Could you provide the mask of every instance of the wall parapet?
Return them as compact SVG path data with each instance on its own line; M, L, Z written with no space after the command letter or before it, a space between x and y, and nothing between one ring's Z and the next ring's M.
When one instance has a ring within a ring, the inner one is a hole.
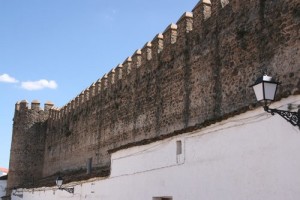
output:
M50 101L48 101L44 103L44 108L41 108L40 106L40 102L38 100L34 100L31 102L31 106L29 106L29 104L27 100L21 100L23 101L18 101L15 105L15 110L18 111L30 110L37 111L48 111L55 105Z
M155 68L150 69L150 68L142 65L146 63L146 61L150 61L154 58L158 58L157 56L168 46L171 44L175 44L177 41L187 37L186 34L194 30L195 28L197 32L203 25L204 21L212 16L217 17L218 10L222 9L225 6L230 3L229 0L203 0L198 2L191 12L185 12L178 20L176 24L172 23L161 33L157 34L152 40L151 42L147 42L142 49L138 49L132 56L127 58L122 64L120 64L95 82L88 88L82 91L74 100L74 106L67 110L75 110L88 101L93 97L98 95L102 92L114 85L117 80L123 81L130 74L133 79L135 79L135 73L131 74L131 72L141 67L147 69L146 71L151 70L155 70ZM147 64L147 66L151 66L151 64Z

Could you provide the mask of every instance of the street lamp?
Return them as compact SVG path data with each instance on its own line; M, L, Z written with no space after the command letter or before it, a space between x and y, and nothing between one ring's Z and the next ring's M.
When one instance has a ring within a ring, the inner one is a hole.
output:
M271 109L268 107L273 100L274 100L277 89L277 88L280 83L276 81L271 77L266 75L264 75L256 80L256 82L252 85L249 87L253 87L257 100L263 102L264 106L263 106L265 111L272 114L273 116L276 112L278 114L292 124L292 125L297 126L300 128L300 124L299 120L300 116L300 109L298 109L298 112L292 112L281 110L275 109Z
M58 189L63 190L64 190L70 193L74 193L74 187L72 187L66 188L62 187L63 183L63 178L60 176L58 176L56 180L56 184L58 187Z
M20 197L18 198L23 198L23 192L21 191L20 193L16 187L14 187L12 191L12 195L15 196Z

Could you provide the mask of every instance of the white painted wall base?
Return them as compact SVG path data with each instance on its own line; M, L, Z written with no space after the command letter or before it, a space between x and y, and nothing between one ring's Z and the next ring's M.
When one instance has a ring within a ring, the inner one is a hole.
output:
M0 200L2 196L6 196L6 190L7 184L7 180L0 180Z

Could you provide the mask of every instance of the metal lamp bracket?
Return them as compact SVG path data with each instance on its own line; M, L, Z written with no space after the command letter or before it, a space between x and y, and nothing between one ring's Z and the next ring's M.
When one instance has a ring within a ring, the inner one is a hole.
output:
M61 188L63 187L59 188L59 190L64 190L70 193L74 193L74 188L73 187L71 188Z
M300 109L298 109L298 112L292 112L281 110L275 109L271 109L267 106L264 106L264 110L267 112L272 114L273 116L275 113L278 114L289 122L294 126L298 126L300 130L300 120L299 122L300 114Z

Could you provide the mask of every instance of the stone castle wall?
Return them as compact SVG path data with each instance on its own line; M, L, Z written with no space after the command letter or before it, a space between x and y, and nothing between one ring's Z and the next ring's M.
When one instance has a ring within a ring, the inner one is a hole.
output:
M40 107L40 103L36 100L31 103L30 109L27 101L23 100L23 101L16 103L14 118L12 143L11 150L8 183L8 188L11 188L19 186L31 186L35 184L33 183L43 176L43 168L45 148L45 144L47 125L47 120L49 117L49 109L54 105L50 102L46 103L43 110Z
M141 49L136 51L133 55L94 83L62 108L51 107L43 134L44 140L42 177L50 176L58 172L69 171L76 173L84 173L88 160L92 159L93 170L99 175L101 171L109 169L110 163L110 157L109 152L118 149L146 143L196 129L233 115L246 111L255 103L255 96L250 85L265 72L282 81L277 97L278 99L294 94L298 94L300 90L300 42L299 38L300 22L300 3L296 0L287 1L283 0L272 1L266 0L255 1L251 0L204 0L196 5L192 12L184 13L176 24L171 24L163 33L156 36ZM21 132L16 131L15 126L30 126L23 118L15 118L14 137L20 137ZM11 166L17 160L11 159ZM17 141L13 140L12 148Z

